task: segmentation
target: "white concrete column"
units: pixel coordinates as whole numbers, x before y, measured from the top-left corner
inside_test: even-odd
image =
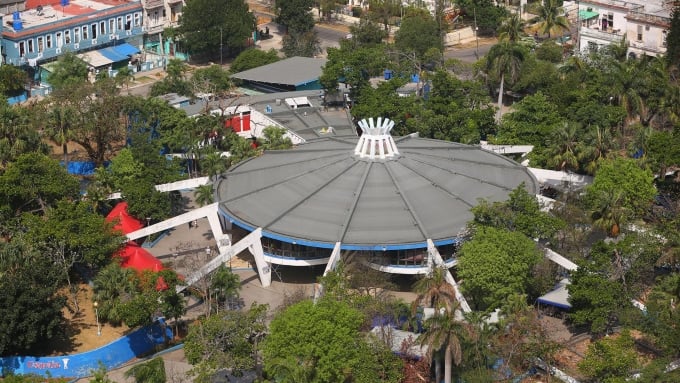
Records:
[[[434,262],[437,266],[446,268],[445,278],[448,283],[451,284],[454,290],[456,298],[460,304],[462,311],[467,313],[472,311],[470,307],[465,298],[460,291],[460,287],[453,277],[449,270],[447,269],[444,261],[431,239],[427,239],[428,247],[428,253],[432,255]]]
[[[335,269],[340,259],[341,251],[341,242],[336,242],[336,243],[329,259],[323,275],[325,276],[331,271]],[[314,303],[324,294],[324,289],[323,285],[319,284],[315,284],[314,293]]]
[[[258,272],[261,283],[263,287],[269,287],[271,284],[271,264],[267,262],[264,257],[264,253],[263,248],[261,242],[261,228],[257,228],[253,233],[257,232],[260,235],[258,235],[250,241],[248,248],[252,254],[254,258]]]

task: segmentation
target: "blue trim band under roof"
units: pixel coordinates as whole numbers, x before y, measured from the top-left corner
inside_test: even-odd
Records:
[[[341,244],[341,249],[344,250],[383,251],[419,249],[427,248],[427,242],[420,243],[390,244],[359,245],[347,244]],[[293,238],[275,233],[262,229],[262,236],[283,242],[318,248],[333,249],[336,244]],[[223,211],[221,208],[217,210],[232,223],[251,232],[257,228],[253,226],[236,219]],[[453,244],[461,242],[459,238],[451,238],[433,241],[436,246],[441,246]]]
[[[539,298],[536,300],[540,303],[547,305],[553,306],[564,309],[570,309],[573,307],[570,305],[566,305],[549,300],[546,300]]]

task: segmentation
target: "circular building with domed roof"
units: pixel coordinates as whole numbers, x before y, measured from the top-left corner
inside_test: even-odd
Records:
[[[540,185],[527,168],[506,157],[474,146],[410,136],[394,138],[389,134],[394,124],[390,119],[364,120],[359,123],[362,133],[360,137],[336,137],[322,138],[299,145],[290,150],[270,151],[240,163],[226,172],[216,186],[216,197],[219,204],[219,212],[225,220],[248,233],[257,231],[262,249],[253,253],[260,267],[263,261],[270,265],[310,266],[332,263],[344,253],[352,252],[377,269],[391,273],[406,274],[425,274],[432,265],[432,250],[433,246],[447,266],[455,265],[455,252],[468,223],[473,217],[471,210],[480,200],[505,201],[511,191],[523,183],[529,193],[536,194]]]

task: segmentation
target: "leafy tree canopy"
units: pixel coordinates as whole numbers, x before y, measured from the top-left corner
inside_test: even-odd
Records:
[[[84,61],[77,57],[74,52],[66,52],[61,55],[53,66],[47,78],[47,82],[56,90],[65,88],[71,85],[87,81],[88,71],[87,65]]]
[[[279,60],[277,51],[272,48],[268,51],[264,51],[259,49],[250,48],[252,49],[247,49],[239,54],[232,62],[230,68],[230,73],[237,73],[276,62]]]
[[[564,227],[564,222],[546,212],[541,211],[540,206],[535,196],[528,193],[525,188],[524,183],[511,192],[507,201],[491,203],[487,201],[482,201],[476,206],[471,209],[474,215],[473,224],[499,228],[504,228],[511,231],[518,231],[530,238],[549,239],[556,234],[558,230]]]
[[[443,49],[442,37],[439,32],[437,21],[427,12],[416,12],[416,10],[411,10],[404,18],[399,30],[395,35],[395,45],[402,53],[407,54],[414,52],[416,55],[416,59],[422,59],[427,51],[431,48]]]
[[[238,50],[245,46],[246,41],[251,35],[255,28],[255,19],[246,2],[242,0],[195,0],[186,4],[182,11],[182,22],[179,30],[183,43],[189,51],[195,54],[214,54],[224,48],[229,52]]]
[[[29,242],[17,235],[9,242],[0,241],[0,314],[3,319],[0,326],[0,355],[7,356],[18,354],[26,355],[49,340],[54,338],[61,334],[60,326],[63,320],[62,312],[66,299],[58,293],[61,277],[48,259],[31,246]]]
[[[625,331],[617,336],[603,338],[589,345],[585,357],[578,365],[579,370],[595,381],[606,383],[621,383],[626,382],[628,377],[639,364],[634,345],[634,341],[629,331]]]
[[[241,371],[255,369],[256,363],[257,343],[264,334],[265,328],[264,322],[267,306],[254,304],[248,311],[235,311],[231,310],[212,315],[197,321],[190,326],[188,334],[184,341],[184,347],[187,360],[195,366],[192,372],[197,378],[197,382],[210,382],[212,376],[217,369],[227,368],[237,371]]]
[[[23,92],[25,88],[24,88],[27,77],[26,73],[18,67],[11,65],[2,65],[0,68],[0,93],[6,96],[12,96],[17,95],[17,93]]]
[[[26,215],[24,222],[27,227],[27,238],[46,254],[56,255],[53,246],[64,246],[61,250],[66,254],[76,255],[79,262],[95,267],[107,264],[110,260],[113,253],[119,248],[123,238],[111,231],[103,216],[91,210],[90,205],[84,202],[73,202],[61,200],[54,206],[49,208],[44,216]]]
[[[514,293],[526,291],[529,286],[532,268],[543,258],[534,241],[521,233],[489,227],[481,227],[476,230],[472,240],[464,243],[460,251],[458,267],[458,276],[466,282],[462,286],[477,309],[486,310],[493,310],[501,305],[507,297]]]
[[[596,207],[606,203],[609,195],[616,194],[620,195],[620,206],[628,211],[631,216],[638,216],[646,211],[651,204],[657,192],[653,184],[654,178],[652,172],[641,168],[637,160],[625,158],[618,158],[602,162],[595,175],[593,184],[587,187],[585,197],[590,207]]]
[[[558,111],[558,107],[547,99],[541,92],[528,96],[518,103],[515,104],[513,112],[504,115],[502,128],[499,131],[496,141],[503,144],[528,144],[538,146],[543,146],[546,138],[561,124],[562,120]]]
[[[293,373],[306,375],[314,381],[331,383],[350,380],[360,382],[397,382],[400,378],[400,370],[384,368],[359,331],[363,319],[361,313],[344,303],[329,299],[323,299],[315,304],[310,301],[303,301],[290,306],[274,318],[270,326],[270,334],[265,340],[263,351],[265,369],[268,374],[279,379],[291,379]],[[395,357],[382,352],[383,360],[393,366]]]
[[[69,174],[58,162],[42,154],[36,153],[29,153],[21,156],[14,162],[10,164],[0,178],[0,201],[5,201],[0,208],[15,214],[26,212],[46,212],[49,207],[54,205],[63,198],[77,199],[79,192],[79,183],[77,179]]]
[[[284,26],[288,29],[288,33],[297,33],[301,34],[312,31],[314,24],[314,20],[311,11],[314,4],[314,0],[278,0],[275,2],[276,8],[276,22]]]

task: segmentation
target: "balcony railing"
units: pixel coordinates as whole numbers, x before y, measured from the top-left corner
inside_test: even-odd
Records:
[[[611,42],[620,42],[624,37],[623,33],[616,29],[604,31],[594,28],[586,27],[580,29],[581,36],[594,38],[600,40]]]

